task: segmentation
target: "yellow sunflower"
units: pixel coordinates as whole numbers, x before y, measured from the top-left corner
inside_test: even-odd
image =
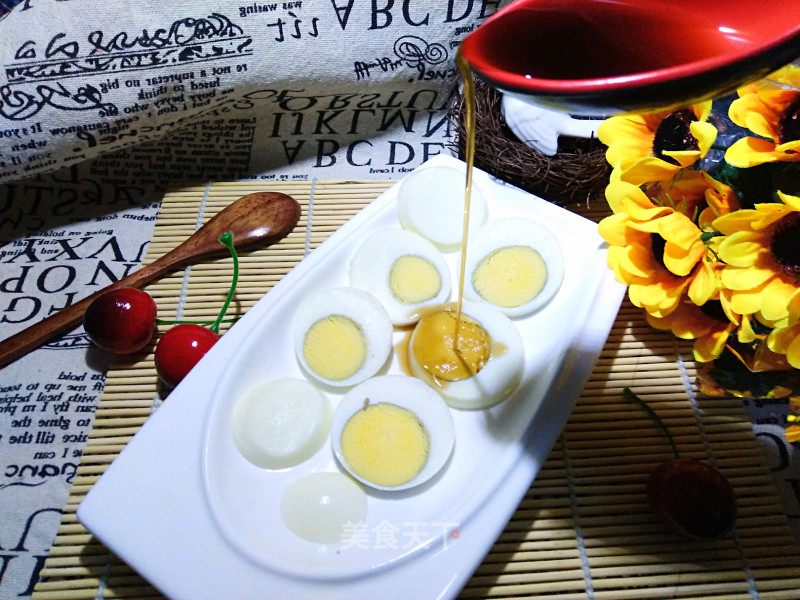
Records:
[[[800,67],[789,65],[779,71],[769,78],[744,87],[738,91],[739,97],[730,104],[729,116],[734,123],[751,131],[760,137],[742,137],[729,147],[724,157],[728,163],[736,167],[745,168],[766,163],[800,161],[800,90]]]
[[[651,188],[651,196],[635,185],[621,181],[612,181],[606,189],[606,198],[614,214],[602,220],[599,225],[599,233],[609,243],[608,262],[618,280],[628,285],[628,294],[633,304],[644,309],[655,318],[663,318],[675,311],[685,294],[698,306],[712,298],[718,288],[714,267],[709,266],[709,244],[716,244],[715,238],[704,239],[703,232],[693,220],[682,211],[686,210],[696,218],[708,207],[696,198],[706,196],[693,190],[689,197],[675,197],[680,188]],[[705,189],[709,188],[706,180],[702,179]]]
[[[716,138],[717,130],[708,120],[712,104],[710,100],[676,111],[664,111],[635,115],[623,115],[611,117],[603,122],[598,129],[598,139],[607,146],[606,158],[614,169],[613,178],[635,184],[668,180],[682,169],[693,164],[705,156]]]
[[[724,235],[717,247],[719,258],[726,264],[721,273],[721,284],[731,291],[731,308],[738,314],[755,315],[762,322],[773,328],[781,328],[790,324],[790,308],[793,298],[800,288],[800,197],[777,192],[783,203],[769,203],[757,204],[754,209],[744,209],[720,217],[713,222],[713,226]],[[795,312],[800,316],[800,310]]]

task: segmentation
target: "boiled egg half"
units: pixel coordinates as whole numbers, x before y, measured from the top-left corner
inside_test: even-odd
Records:
[[[455,430],[450,410],[439,394],[420,380],[404,375],[384,375],[372,378],[356,386],[344,395],[335,409],[331,427],[331,442],[333,451],[341,465],[355,478],[368,486],[381,490],[403,490],[421,485],[441,471],[451,455],[455,441]]]
[[[457,307],[454,303],[423,317],[416,325],[409,340],[408,359],[411,372],[438,392],[451,407],[463,409],[484,409],[503,401],[515,390],[521,379],[524,366],[524,349],[521,335],[511,320],[493,307],[486,304],[463,302],[459,321]]]
[[[401,225],[406,229],[417,233],[430,241],[443,251],[454,251],[460,247],[463,239],[465,204],[466,176],[463,171],[450,167],[422,167],[413,171],[400,182],[397,194],[397,212]],[[469,231],[484,224],[488,217],[488,205],[478,185],[473,182],[471,188],[471,195],[469,211]]]
[[[476,231],[469,241],[465,263],[465,276],[464,296],[471,300],[491,304],[506,315],[512,317],[519,317],[535,312],[552,300],[562,283],[564,272],[564,261],[562,249],[556,237],[543,225],[530,219],[502,218],[490,222]]]
[[[386,309],[394,325],[403,326],[416,322],[425,307],[441,304],[448,300],[451,289],[451,280],[448,266],[441,252],[429,241],[417,234],[403,229],[383,229],[375,232],[363,242],[354,255],[350,264],[350,282],[352,286],[369,291]]]
[[[363,381],[376,374],[386,363],[392,348],[393,325],[386,311],[380,303],[366,291],[349,287],[328,289],[310,297],[298,307],[294,327],[294,341],[297,358],[305,371],[311,376],[322,383],[336,387],[352,386]]]
[[[296,466],[311,457],[323,446],[329,434],[332,411],[327,397],[307,380],[285,377],[260,382],[249,388],[234,405],[231,418],[231,430],[234,444],[243,456],[256,466],[267,469],[282,469]]]

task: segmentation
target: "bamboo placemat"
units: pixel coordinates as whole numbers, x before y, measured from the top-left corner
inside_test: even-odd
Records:
[[[763,454],[741,402],[734,398],[708,398],[697,393],[692,386],[695,376],[690,345],[649,327],[636,308],[625,300],[599,360],[564,431],[519,508],[461,594],[465,597],[537,597],[574,599],[687,598],[800,598],[800,549],[791,532]],[[34,592],[33,599],[160,598],[160,594],[98,542],[76,520],[76,508],[89,489],[161,402],[151,351],[112,366],[57,535]],[[225,183],[177,189],[166,194],[145,262],[150,262],[193,232],[197,226],[235,199],[253,191],[282,191],[295,197],[305,209],[296,229],[277,245],[241,256],[239,285],[228,315],[245,312],[297,263],[354,214],[391,185],[392,181],[320,181],[316,182]],[[727,476],[736,489],[740,513],[734,535],[718,542],[688,543],[665,531],[650,513],[645,500],[645,480],[652,467],[672,456],[667,441],[641,409],[621,395],[628,385],[653,407],[672,432],[683,456],[710,461]],[[161,318],[182,314],[184,319],[214,319],[226,295],[232,271],[229,258],[199,264],[146,287],[156,300]],[[595,221],[605,215],[603,207],[576,209]]]

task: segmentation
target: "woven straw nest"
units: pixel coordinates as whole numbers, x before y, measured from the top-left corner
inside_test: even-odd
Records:
[[[608,183],[611,169],[605,158],[605,146],[596,139],[588,139],[560,137],[557,155],[546,156],[518,140],[506,124],[501,111],[501,94],[485,83],[476,80],[476,115],[475,166],[496,177],[559,205],[586,203],[603,198],[603,192]],[[457,137],[452,146],[463,160],[464,155],[465,125],[463,96],[459,95],[451,110],[450,119],[456,127]]]

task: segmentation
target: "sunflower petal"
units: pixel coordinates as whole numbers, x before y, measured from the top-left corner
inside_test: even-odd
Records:
[[[704,244],[698,239],[695,243],[691,244],[688,249],[682,247],[671,242],[667,242],[664,249],[663,260],[666,267],[674,274],[680,276],[688,276],[697,263],[705,257],[706,251]]]
[[[607,256],[607,264],[614,272],[616,280],[626,285],[630,283],[632,278],[629,274],[621,269],[619,257],[624,253],[624,247],[613,246],[608,249]]]
[[[787,156],[797,156],[796,160],[800,160],[800,155],[796,155],[788,154],[784,152],[776,151],[774,142],[759,138],[749,137],[745,137],[738,140],[728,148],[725,154],[725,161],[731,165],[738,168],[746,168],[762,164],[787,160]]]
[[[754,209],[742,209],[717,218],[712,223],[712,227],[725,235],[731,235],[739,231],[748,230],[752,228],[750,226],[752,221],[757,219],[759,215]]]
[[[690,107],[698,121],[707,121],[711,113],[713,106],[713,101],[709,100],[705,101],[699,102]]]
[[[700,156],[705,157],[708,153],[716,138],[718,132],[716,128],[713,124],[703,121],[694,121],[690,123],[690,131],[697,141],[699,148]]]
[[[633,283],[629,286],[629,297],[636,306],[643,308],[649,313],[658,317],[663,317],[674,311],[678,306],[688,281],[686,278],[679,278],[664,274],[658,277]]]
[[[773,352],[780,354],[787,354],[790,346],[800,333],[800,328],[796,327],[786,327],[772,330],[766,338],[767,347]]]
[[[721,263],[711,263],[702,261],[688,287],[687,295],[693,303],[699,306],[704,304],[715,296],[720,284],[717,272],[720,268],[715,266]]]
[[[689,248],[694,244],[699,241],[701,232],[688,217],[678,212],[674,212],[658,220],[659,230],[660,235],[666,240],[677,246],[685,249]]]
[[[653,271],[659,267],[654,261],[652,254],[648,249],[641,245],[637,244],[626,247],[623,255],[621,259],[622,267],[626,269],[628,272],[637,277],[646,278],[651,276]]]
[[[737,340],[742,343],[747,344],[754,342],[758,339],[752,327],[751,318],[748,316],[742,318],[742,322],[737,333]]]
[[[730,334],[731,328],[727,328],[722,330],[716,331],[697,339],[694,344],[693,351],[695,359],[699,362],[708,362],[719,357],[726,344]]]
[[[603,218],[598,224],[598,231],[602,238],[611,245],[618,246],[624,246],[628,245],[628,233],[629,229],[627,226],[629,219],[628,215],[621,213]]]
[[[789,345],[785,353],[787,359],[791,366],[796,369],[800,368],[800,335],[797,335],[792,341]]]
[[[795,323],[800,321],[800,289],[792,296],[787,306],[789,317],[790,322]]]
[[[796,211],[800,211],[800,197],[788,194],[778,191],[778,195],[783,202],[794,210]]]
[[[766,281],[775,276],[774,270],[755,267],[739,268],[726,266],[721,273],[721,281],[723,286],[732,290],[750,290],[762,286]]]
[[[737,291],[732,294],[730,304],[732,310],[741,315],[758,313],[760,306],[760,289],[752,290]]]
[[[765,318],[771,321],[779,321],[788,318],[788,307],[792,298],[797,291],[797,287],[787,284],[775,276],[765,287],[762,295],[761,312]]]
[[[764,234],[745,231],[739,231],[728,236],[721,241],[718,248],[718,252],[721,259],[728,264],[737,267],[749,267],[755,264],[766,255],[769,253],[766,236]]]
[[[791,211],[786,205],[777,203],[764,203],[756,205],[756,211],[759,216],[750,225],[753,231],[761,232],[773,226],[778,221],[787,215]]]
[[[615,167],[624,160],[647,155],[651,152],[655,130],[650,130],[647,125],[642,119],[631,115],[626,115],[609,118],[602,122],[598,128],[597,134],[600,141],[607,146],[606,157],[607,162]]]
[[[662,325],[668,325],[673,334],[681,339],[694,339],[708,334],[716,324],[714,320],[705,315],[697,306],[692,303],[680,302],[675,311],[663,318],[659,318],[649,314],[646,316],[648,323],[658,323]]]
[[[763,102],[756,93],[744,93],[729,106],[729,116],[734,123],[749,130],[758,135],[766,138],[775,139],[779,138],[779,132],[776,126],[780,115],[777,111]]]
[[[663,181],[668,180],[683,168],[679,165],[674,165],[667,162],[654,156],[644,156],[634,160],[624,161],[619,164],[621,180],[636,185],[652,182]],[[691,161],[687,164],[695,163],[699,155]]]
[[[796,154],[800,147],[800,140],[791,140],[784,143],[775,146],[775,151],[780,152],[792,154]],[[783,160],[792,162],[800,159],[800,157],[794,156],[785,157]]]

